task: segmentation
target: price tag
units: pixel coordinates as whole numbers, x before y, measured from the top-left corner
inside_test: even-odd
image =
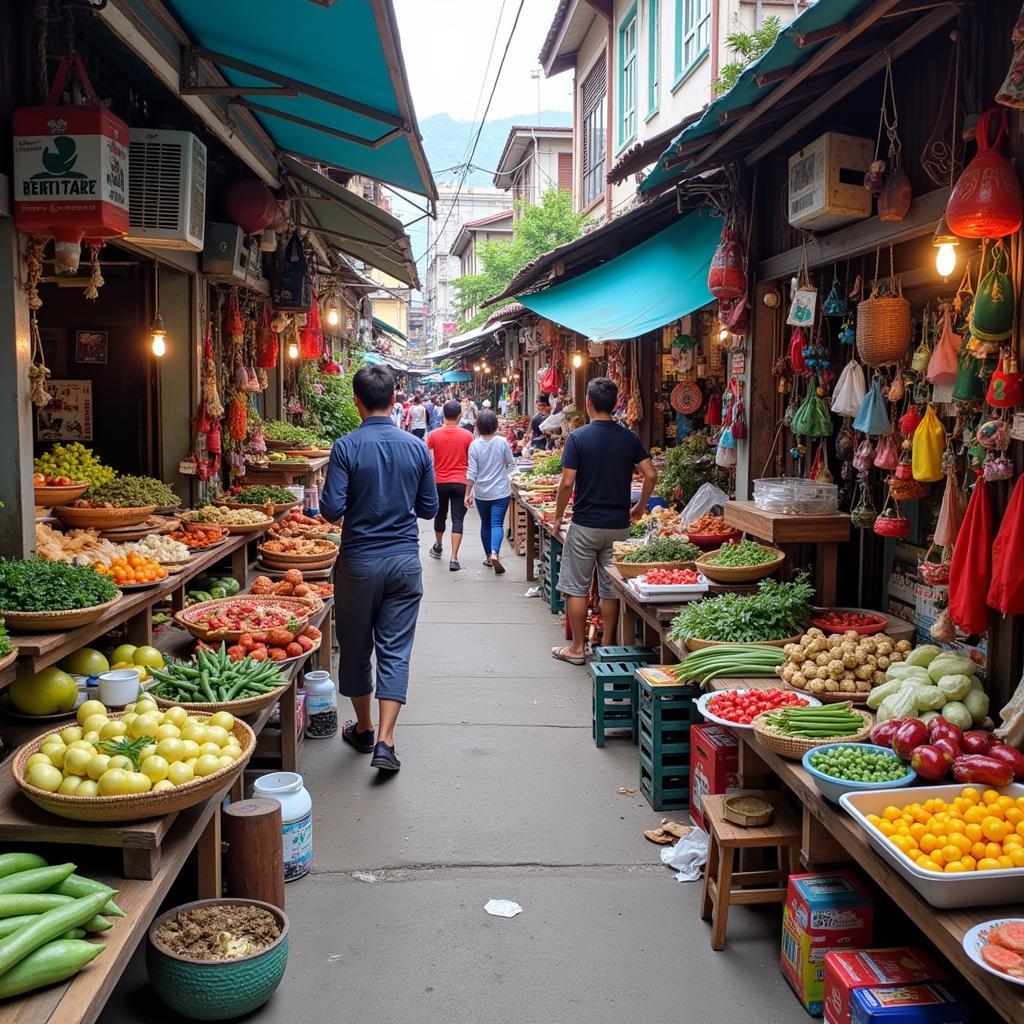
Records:
[[[732,355],[731,366],[731,375],[735,377],[741,377],[745,374],[746,358],[745,352],[736,352]]]
[[[1012,438],[1020,441],[1024,441],[1024,412],[1018,412],[1013,415],[1010,434]]]

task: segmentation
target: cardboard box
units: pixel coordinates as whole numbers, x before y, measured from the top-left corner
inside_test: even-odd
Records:
[[[903,985],[944,979],[945,973],[921,949],[904,947],[845,951],[831,951],[825,955],[824,1006],[824,1024],[851,1024],[851,1002],[854,991],[861,988],[888,985]]]
[[[899,986],[882,986],[858,989],[852,994],[852,1024],[969,1024],[969,1011],[948,988],[938,983]]]
[[[739,788],[738,775],[739,742],[731,730],[714,724],[693,725],[690,734],[691,753],[690,770],[690,817],[703,831],[708,831],[701,809],[703,796],[722,794]]]
[[[805,1008],[813,1016],[823,1015],[825,956],[830,950],[851,950],[870,946],[872,938],[873,901],[865,887],[851,871],[790,875],[784,912],[780,961],[782,972]]]

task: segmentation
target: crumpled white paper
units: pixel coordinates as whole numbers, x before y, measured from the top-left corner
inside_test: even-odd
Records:
[[[484,910],[488,915],[506,918],[511,918],[523,912],[523,907],[517,903],[509,900],[499,899],[491,899],[485,905]]]
[[[683,882],[690,882],[699,880],[707,860],[709,836],[697,826],[690,833],[679,840],[674,846],[664,847],[660,850],[661,859],[664,865],[677,869],[676,880]]]

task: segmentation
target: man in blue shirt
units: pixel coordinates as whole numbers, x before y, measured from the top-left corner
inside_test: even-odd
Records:
[[[439,508],[432,464],[426,445],[410,434],[395,427],[390,416],[396,386],[390,370],[378,364],[363,366],[353,377],[354,401],[363,423],[358,430],[334,442],[320,505],[322,514],[332,522],[344,519],[340,554],[334,569],[335,618],[339,647],[339,690],[352,700],[357,719],[344,725],[341,738],[362,753],[373,753],[372,766],[387,771],[397,771],[401,766],[395,752],[393,732],[401,706],[406,702],[410,659],[422,590],[417,519],[432,519]],[[373,684],[370,655],[375,652],[377,665],[376,697],[379,703],[379,734],[375,738],[372,715]]]
[[[433,395],[429,400],[426,407],[427,417],[427,430],[428,434],[434,430],[443,426],[442,402],[438,395]]]

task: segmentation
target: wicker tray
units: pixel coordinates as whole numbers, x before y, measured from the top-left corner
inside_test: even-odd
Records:
[[[251,524],[211,524],[203,523],[187,518],[188,513],[178,517],[186,530],[192,526],[203,526],[216,525],[227,529],[230,535],[242,535],[256,533],[265,529],[274,522],[273,517],[267,516],[264,522]]]
[[[831,692],[812,693],[805,689],[786,685],[788,689],[803,696],[816,698],[823,704],[833,704],[847,702],[857,705],[865,705],[869,693],[853,693]]]
[[[782,735],[765,728],[761,721],[764,715],[774,712],[767,712],[755,717],[752,724],[754,735],[762,745],[788,760],[801,760],[805,752],[818,746],[836,742],[859,743],[867,740],[874,723],[873,713],[857,708],[853,708],[854,713],[864,718],[864,727],[852,735],[806,739]]]
[[[100,536],[118,543],[138,540],[150,535],[171,533],[177,526],[177,518],[154,515],[137,525],[123,526],[100,530]]]
[[[45,507],[51,507],[58,506],[77,499],[85,493],[89,485],[87,481],[64,486],[54,485],[34,486],[34,502],[36,506]]]
[[[290,686],[290,682],[286,682],[274,690],[256,697],[225,702],[187,702],[167,700],[152,692],[147,693],[162,710],[175,706],[181,706],[191,714],[196,712],[207,713],[226,711],[238,716],[243,716],[262,710],[276,702]],[[280,662],[281,666],[290,662]]]
[[[684,531],[687,541],[699,547],[707,549],[718,548],[727,543],[734,540],[738,540],[742,535],[741,531],[737,530],[733,530],[724,534],[705,535],[699,534],[689,534]]]
[[[332,543],[333,551],[307,554],[284,554],[267,550],[266,544],[260,544],[257,549],[261,559],[268,565],[279,565],[288,568],[321,568],[332,563],[337,558],[340,548],[332,542],[327,543]],[[315,538],[325,542],[325,538]]]
[[[761,545],[765,551],[776,551],[776,556],[772,562],[756,565],[739,567],[717,566],[707,560],[723,549],[721,548],[696,558],[696,566],[712,581],[725,584],[742,584],[755,582],[770,576],[780,568],[785,560],[785,553],[776,549]]]
[[[242,747],[242,754],[233,764],[205,777],[196,779],[164,793],[128,794],[113,796],[79,797],[50,793],[27,784],[24,777],[25,763],[32,754],[39,752],[48,737],[60,732],[65,726],[59,726],[21,746],[14,755],[11,770],[16,784],[28,798],[45,810],[60,817],[83,822],[122,822],[148,819],[182,811],[209,798],[233,781],[244,768],[254,751],[256,739],[252,729],[242,721],[236,721],[233,732]],[[120,713],[108,716],[112,720],[120,718]],[[195,717],[207,718],[211,716],[204,713]]]
[[[175,614],[174,619],[177,625],[199,639],[211,642],[236,642],[247,630],[210,631],[200,624],[191,621],[197,613],[240,601],[252,601],[260,604],[280,607],[293,613],[300,628],[308,624],[309,617],[323,608],[323,602],[312,596],[305,598],[243,595],[236,595],[231,597],[214,599],[192,605]]]
[[[704,640],[697,638],[686,638],[684,642],[687,649],[693,651],[709,647],[735,644],[735,641],[714,641]],[[803,635],[802,634],[785,639],[776,641],[763,641],[749,642],[754,645],[761,646],[768,646],[783,647],[788,644],[793,643],[798,643]]]
[[[55,513],[65,524],[74,528],[85,528],[110,529],[115,527],[136,525],[148,519],[156,509],[156,504],[133,508],[74,508],[67,506],[59,506],[54,509]]]
[[[215,501],[214,504],[222,505],[228,508],[241,509],[252,509],[266,513],[272,508],[274,517],[297,507],[302,503],[298,498],[290,502],[275,504],[266,503],[262,504],[254,504],[240,503],[221,499]]]
[[[286,451],[295,447],[294,442],[290,442],[282,440],[273,440],[266,437],[265,442],[267,450]]]
[[[613,561],[613,565],[624,579],[628,579],[643,575],[650,571],[661,569],[677,570],[695,569],[697,564],[693,561],[642,563],[633,563]]]
[[[107,602],[79,609],[52,611],[0,611],[0,616],[12,632],[39,632],[60,631],[79,627],[90,623],[99,618],[119,601],[123,595],[119,591],[117,597]]]

